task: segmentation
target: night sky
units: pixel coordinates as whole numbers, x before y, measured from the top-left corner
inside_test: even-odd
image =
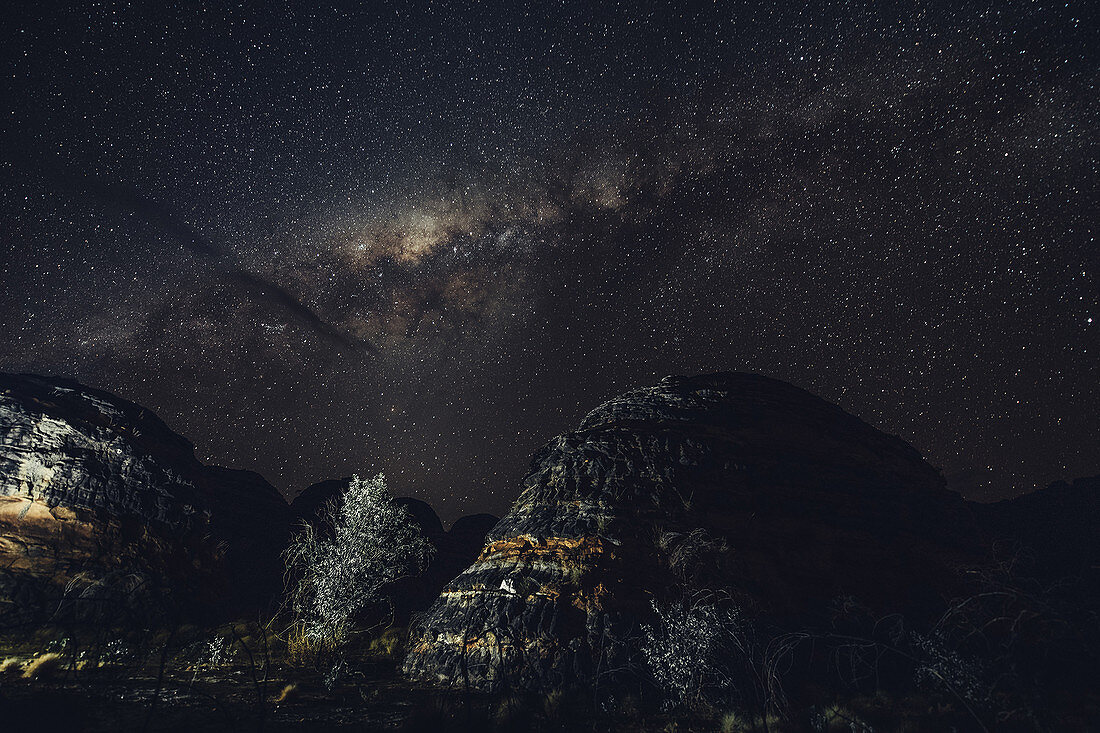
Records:
[[[258,471],[289,496],[318,479],[383,470],[395,491],[430,501],[444,518],[507,509],[533,450],[610,396],[668,374],[749,369],[792,382],[911,442],[969,498],[987,500],[1020,494],[1059,479],[1100,473],[1100,253],[1097,249],[1097,22],[1088,2],[1063,3],[801,4],[612,5],[566,2],[413,6],[368,3],[318,10],[309,5],[72,3],[7,6],[0,21],[3,86],[0,96],[0,370],[69,376],[150,407],[195,445],[203,461]]]

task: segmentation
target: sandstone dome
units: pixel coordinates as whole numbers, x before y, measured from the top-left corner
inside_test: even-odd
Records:
[[[748,373],[720,373],[691,377],[667,377],[654,386],[633,390],[602,404],[586,416],[577,429],[553,439],[534,456],[513,507],[488,535],[481,557],[446,587],[412,637],[405,673],[427,680],[487,686],[510,674],[509,683],[529,687],[553,685],[636,663],[629,639],[648,618],[652,600],[693,588],[721,589],[777,622],[814,615],[836,598],[855,597],[877,609],[917,608],[948,581],[955,558],[968,553],[965,502],[944,487],[943,478],[914,448],[804,390],[777,380]]]
[[[225,614],[262,605],[281,589],[281,553],[289,531],[290,511],[280,494],[256,473],[203,465],[195,458],[193,446],[146,408],[71,380],[27,375],[0,374],[0,616],[6,623],[59,621],[56,615],[67,585],[77,579],[83,601],[99,598],[100,604],[80,603],[76,615],[116,614],[128,609],[140,619],[155,610],[194,616]]]

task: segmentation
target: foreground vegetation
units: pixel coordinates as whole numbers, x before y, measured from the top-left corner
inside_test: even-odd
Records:
[[[597,697],[592,689],[564,688],[537,694],[500,690],[491,695],[457,688],[441,688],[411,683],[397,673],[404,650],[404,629],[393,627],[358,643],[343,656],[348,668],[334,685],[317,650],[304,650],[286,637],[251,621],[209,628],[186,626],[156,633],[121,630],[82,637],[57,628],[43,628],[30,636],[0,638],[0,709],[11,729],[112,731],[123,730],[192,730],[199,731],[274,730],[511,731],[862,731],[908,731],[981,730],[970,709],[949,691],[935,688],[837,695],[833,679],[821,679],[814,704],[796,704],[784,711],[761,714],[704,703],[670,706],[641,689]],[[1086,700],[1053,700],[1054,708],[1077,711],[1074,718],[1061,713],[1048,730],[1087,730],[1100,711]],[[1004,720],[989,727],[996,730],[1034,730],[1026,720]]]
[[[704,715],[683,710],[673,712],[647,709],[640,697],[628,695],[597,707],[583,690],[558,690],[540,695],[488,695],[411,684],[395,673],[399,646],[386,653],[396,630],[364,652],[345,681],[328,689],[321,671],[291,663],[284,646],[272,643],[266,657],[257,654],[256,637],[246,633],[250,624],[239,624],[226,636],[224,627],[209,637],[196,629],[177,633],[167,654],[155,646],[168,640],[161,633],[136,645],[132,634],[113,646],[112,659],[91,661],[74,641],[63,645],[53,638],[46,645],[67,651],[34,654],[32,641],[1,640],[6,660],[0,680],[0,705],[12,729],[109,731],[124,730],[393,730],[416,731],[473,730],[739,731],[772,730],[942,730],[966,718],[947,701],[924,698],[905,699],[862,698],[805,712],[801,720],[758,719],[732,712]],[[54,660],[45,674],[27,675],[38,659]],[[38,636],[45,641],[53,631],[46,629]]]

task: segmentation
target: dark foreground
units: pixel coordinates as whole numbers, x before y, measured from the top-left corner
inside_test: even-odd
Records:
[[[46,732],[189,731],[394,731],[438,733],[445,731],[646,731],[666,733],[696,731],[955,731],[983,730],[947,700],[921,696],[902,699],[856,698],[811,709],[792,719],[751,720],[731,713],[687,716],[643,710],[645,702],[629,696],[597,710],[588,699],[558,695],[535,697],[489,696],[410,683],[395,672],[394,665],[384,662],[365,666],[345,682],[327,691],[319,674],[305,675],[294,669],[275,670],[266,678],[253,678],[249,667],[166,675],[160,682],[154,673],[113,680],[109,672],[83,675],[79,681],[59,672],[55,679],[33,680],[8,674],[0,682],[0,718],[3,730]],[[1079,718],[1061,720],[1059,730],[1089,730],[1097,710],[1082,710]]]
[[[121,680],[91,676],[79,681],[60,676],[52,681],[33,681],[17,677],[0,682],[0,716],[8,730],[108,731],[369,730],[398,730],[407,726],[417,710],[442,709],[450,694],[406,683],[382,664],[329,691],[317,675],[278,675],[254,680],[247,667],[186,675],[170,675],[158,683],[155,673]]]

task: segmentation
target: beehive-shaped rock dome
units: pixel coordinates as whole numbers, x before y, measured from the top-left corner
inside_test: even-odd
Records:
[[[912,606],[945,576],[966,519],[961,498],[945,489],[941,475],[904,441],[875,429],[836,406],[790,384],[753,374],[722,373],[693,377],[667,377],[652,387],[633,390],[594,409],[575,431],[556,437],[535,455],[515,504],[488,536],[480,558],[446,587],[413,637],[404,671],[417,678],[484,687],[504,678],[523,687],[552,686],[637,662],[630,640],[651,612],[651,600],[690,588],[724,589],[778,619],[810,614],[838,596],[855,595],[875,607]]]

